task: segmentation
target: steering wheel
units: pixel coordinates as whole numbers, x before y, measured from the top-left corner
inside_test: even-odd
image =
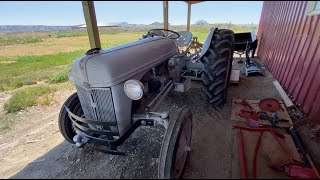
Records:
[[[166,29],[152,29],[147,32],[147,36],[152,36],[152,37],[156,35],[157,36],[161,36],[166,37],[170,39],[178,39],[180,36],[180,34],[174,31]]]

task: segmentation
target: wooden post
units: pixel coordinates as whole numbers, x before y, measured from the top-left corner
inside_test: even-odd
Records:
[[[168,29],[169,28],[168,17],[168,1],[163,1],[163,16],[164,20],[163,21],[164,25],[164,29]]]
[[[191,11],[191,3],[188,3],[188,10],[187,23],[187,31],[190,32],[190,25]]]
[[[94,5],[93,1],[82,1],[83,11],[86,23],[87,30],[91,48],[101,48],[101,46],[99,34],[96,17]]]

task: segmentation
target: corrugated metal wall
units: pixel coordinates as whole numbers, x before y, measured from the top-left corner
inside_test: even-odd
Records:
[[[258,56],[267,66],[269,70],[282,86],[285,89],[296,99],[297,103],[301,104],[302,109],[306,115],[312,115],[320,109],[320,45],[319,41],[320,37],[320,15],[308,16],[306,14],[307,1],[264,1],[258,31],[259,46],[257,52]]]

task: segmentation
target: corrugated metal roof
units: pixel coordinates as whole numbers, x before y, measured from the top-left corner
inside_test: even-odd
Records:
[[[109,23],[97,23],[97,26],[100,27],[109,27],[118,26],[125,27],[130,25],[126,22],[111,22]],[[82,28],[86,28],[86,24],[81,24],[83,25],[76,26]]]
[[[104,23],[103,23],[97,23],[98,28],[99,27],[104,27],[108,25]],[[76,26],[82,28],[86,28],[86,24],[81,24],[83,25]]]

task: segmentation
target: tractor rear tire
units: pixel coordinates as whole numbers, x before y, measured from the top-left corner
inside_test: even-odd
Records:
[[[69,142],[74,144],[73,138],[76,134],[72,126],[72,121],[71,121],[67,111],[66,112],[65,106],[70,109],[71,112],[78,116],[82,116],[83,114],[83,112],[78,95],[76,94],[78,93],[74,93],[67,99],[61,108],[59,116],[58,123],[59,129],[64,138]]]
[[[207,101],[214,107],[221,107],[225,102],[227,94],[227,90],[229,83],[229,79],[231,71],[232,63],[233,59],[234,41],[234,32],[230,30],[226,29],[221,29],[219,30],[216,28],[213,35],[210,46],[208,50],[202,57],[200,60],[204,65],[204,69],[202,75],[202,84],[201,91],[202,89],[202,94]]]
[[[231,84],[229,83],[230,81],[230,77],[232,69],[233,57],[234,51],[234,47],[235,39],[234,32],[228,29],[221,29],[219,30],[223,30],[227,33],[229,34],[224,36],[224,37],[230,40],[230,43],[231,41],[233,45],[231,51],[230,57],[230,61],[228,69],[227,85],[227,87]]]

